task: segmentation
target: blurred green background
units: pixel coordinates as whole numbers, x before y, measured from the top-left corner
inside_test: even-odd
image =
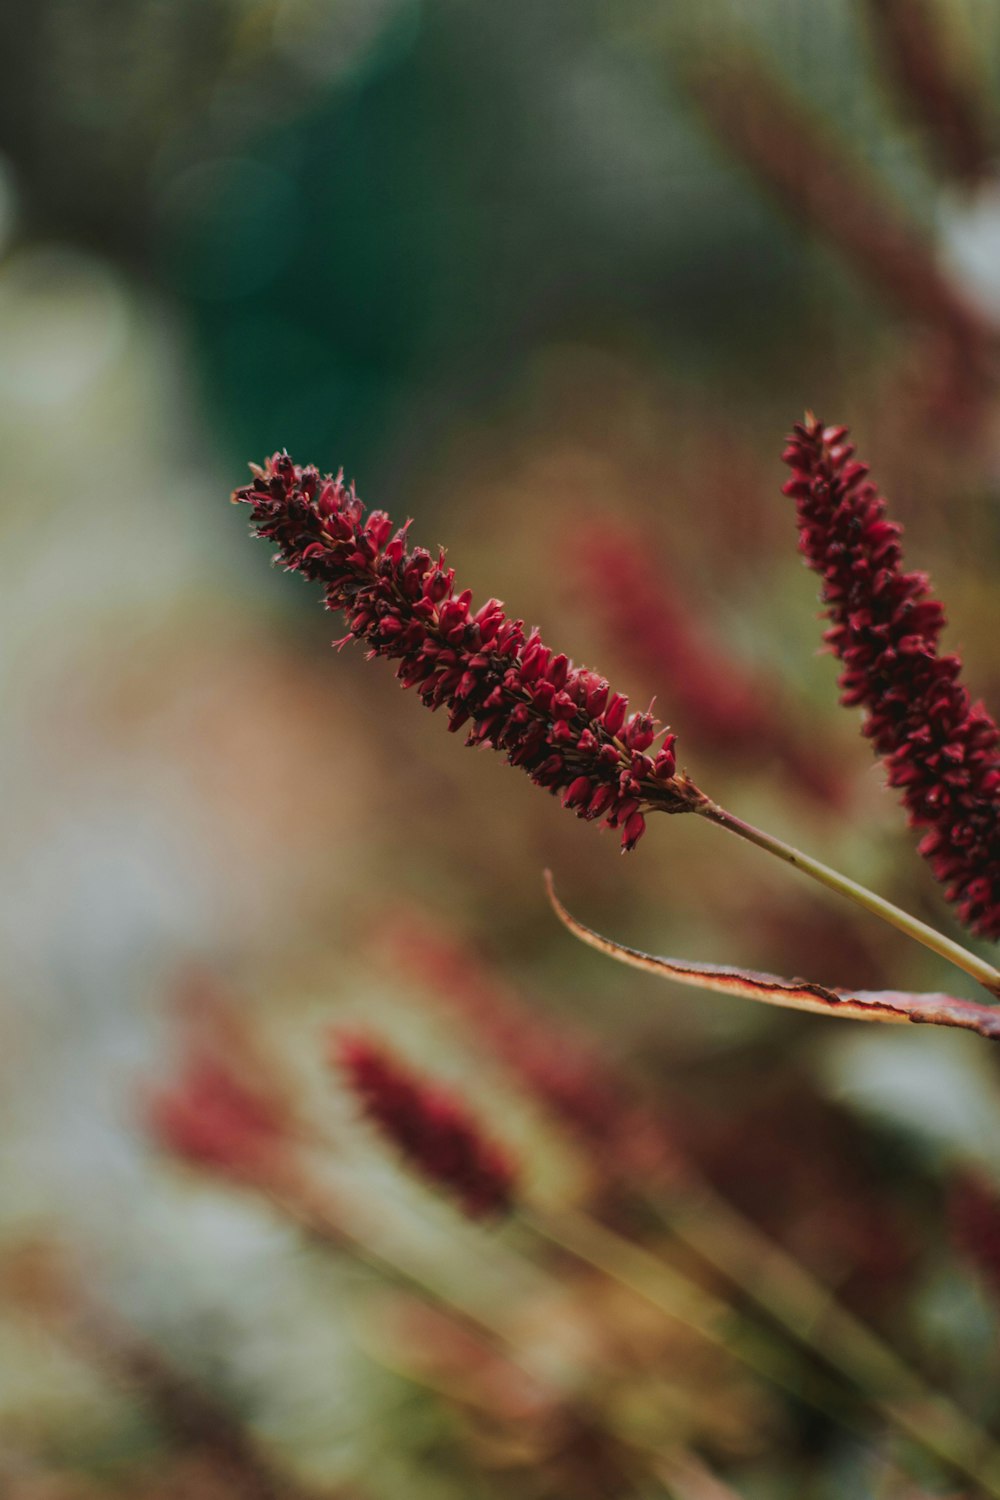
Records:
[[[974,695],[998,706],[996,575],[1000,546],[1000,189],[992,173],[1000,14],[993,0],[944,0],[932,9],[936,58],[983,133],[982,159],[960,170],[940,121],[901,76],[884,5],[853,0],[601,4],[577,0],[8,0],[0,12],[6,83],[0,95],[0,664],[5,835],[0,844],[2,1237],[11,1249],[44,1235],[71,1243],[103,1298],[277,1450],[290,1474],[379,1496],[570,1495],[539,1458],[486,1460],[448,1404],[372,1351],[371,1329],[353,1330],[365,1277],[312,1251],[261,1205],[170,1166],[142,1127],[142,1091],[169,1075],[185,975],[212,974],[294,1069],[318,1113],[339,1107],[322,1062],[328,1021],[365,1021],[490,1105],[544,1194],[585,1196],[570,1148],[477,1050],[419,999],[420,976],[380,952],[402,918],[448,933],[547,1016],[570,1018],[634,1073],[700,1170],[987,1425],[1000,1421],[998,1310],[988,1277],[956,1246],[945,1208],[957,1180],[973,1171],[997,1189],[998,1072],[992,1049],[978,1038],[836,1024],[658,984],[573,945],[545,905],[541,871],[551,866],[566,903],[598,929],[651,950],[869,988],[969,989],[941,963],[707,826],[656,818],[635,855],[572,817],[493,756],[466,754],[379,663],[327,649],[340,630],[299,583],[275,572],[226,497],[275,448],[347,475],[427,546],[446,545],[462,583],[490,595],[673,725],[681,763],[717,799],[958,935],[850,713],[837,709],[834,664],[819,653],[815,582],[798,562],[792,505],[780,496],[782,436],[807,405],[853,433],[907,531],[908,563],[933,573]],[[0,1492],[19,1498],[212,1493],[203,1477],[170,1478],[169,1443],[96,1368],[23,1321],[13,1291],[0,1318]],[[875,1418],[859,1438],[774,1392],[737,1399],[721,1424],[715,1386],[669,1349],[658,1356],[678,1391],[668,1431],[747,1497],[956,1494],[955,1480],[913,1469]],[[654,650],[615,598],[624,546],[674,623],[675,649]],[[423,1202],[367,1142],[359,1177],[418,1213]],[[703,1495],[673,1481],[620,1493]]]

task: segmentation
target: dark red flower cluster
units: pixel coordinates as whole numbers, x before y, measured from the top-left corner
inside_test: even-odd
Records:
[[[399,660],[397,675],[405,687],[415,686],[428,708],[447,707],[451,732],[469,724],[468,744],[495,747],[584,819],[599,819],[621,831],[623,851],[635,847],[645,828],[644,810],[690,811],[702,797],[676,769],[673,735],[667,733],[656,750],[657,722],[649,711],[629,714],[627,698],[610,690],[608,682],[547,648],[535,630],[526,635],[522,621],[508,618],[500,601],[492,598],[473,614],[471,591],[454,592],[454,570],[446,566],[445,554],[407,547],[407,525],[397,531],[384,511],[366,512],[352,487],[278,453],[254,471],[254,483],[235,491],[233,500],[251,505],[257,534],[277,543],[283,565],[325,586],[327,607],[344,611],[350,636],[365,640],[374,654]]]
[[[484,1139],[465,1106],[451,1095],[416,1078],[374,1042],[359,1034],[338,1033],[333,1036],[333,1061],[343,1070],[351,1090],[359,1097],[366,1114],[425,1177],[455,1192],[470,1218],[505,1212],[511,1206],[515,1175],[511,1163],[499,1148]]]
[[[822,598],[832,625],[824,637],[845,667],[840,679],[843,704],[865,708],[864,731],[886,763],[890,784],[900,789],[912,824],[928,829],[919,846],[963,921],[985,937],[1000,937],[1000,731],[981,704],[973,704],[959,677],[962,662],[955,654],[939,655],[938,640],[946,619],[941,603],[931,596],[927,575],[902,571],[901,527],[887,519],[885,503],[841,427],[826,429],[812,415],[794,429],[784,459],[794,471],[783,492],[797,500],[801,552],[823,580]]]

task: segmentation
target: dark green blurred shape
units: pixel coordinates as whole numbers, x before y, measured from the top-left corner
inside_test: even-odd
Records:
[[[346,65],[337,48],[366,15],[365,7],[333,0],[306,9],[317,31],[313,57],[280,46],[287,5],[180,0],[173,4],[15,0],[0,19],[0,35],[22,60],[0,105],[0,130],[22,179],[29,229],[73,237],[129,259],[174,294],[194,329],[208,422],[235,463],[280,445],[380,481],[407,469],[407,457],[466,412],[503,394],[537,345],[559,337],[638,344],[691,379],[710,380],[737,363],[746,374],[800,318],[810,259],[738,172],[728,166],[670,89],[670,45],[643,45],[627,30],[633,7],[608,9],[592,0],[513,0],[502,7],[451,0],[392,0]]]

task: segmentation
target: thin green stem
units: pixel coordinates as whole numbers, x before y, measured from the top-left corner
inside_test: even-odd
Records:
[[[518,1209],[517,1220],[537,1238],[553,1245],[643,1299],[670,1320],[689,1329],[797,1399],[811,1402],[827,1415],[853,1426],[840,1412],[832,1412],[828,1404],[809,1395],[803,1385],[801,1367],[782,1349],[752,1336],[757,1331],[729,1305],[642,1246],[621,1237],[587,1214],[572,1210],[547,1211],[536,1206]]]
[[[659,1213],[676,1236],[768,1313],[799,1342],[861,1389],[874,1406],[909,1435],[923,1440],[930,1412],[945,1443],[973,1450],[991,1447],[991,1440],[943,1396],[931,1390],[904,1360],[863,1322],[836,1300],[834,1293],[722,1198],[707,1182],[699,1182],[672,1201],[667,1195],[644,1192],[644,1200]],[[994,1462],[1000,1461],[1000,1453],[994,1452]],[[936,1452],[945,1454],[939,1442]]]
[[[529,1378],[543,1387],[555,1383],[551,1370],[542,1370],[520,1351],[502,1321],[488,1316],[482,1305],[477,1305],[431,1278],[415,1256],[393,1244],[391,1235],[386,1235],[387,1243],[380,1247],[355,1227],[360,1221],[372,1236],[375,1227],[369,1213],[366,1219],[361,1202],[348,1200],[344,1194],[334,1207],[322,1192],[317,1192],[306,1175],[262,1185],[264,1196],[318,1244],[346,1253],[387,1280],[413,1292],[432,1305],[446,1312],[459,1327],[496,1353],[518,1367]]]
[[[625,1286],[671,1320],[684,1325],[773,1384],[814,1405],[850,1429],[862,1430],[859,1422],[844,1411],[833,1390],[810,1389],[794,1356],[763,1337],[734,1308],[644,1247],[624,1239],[586,1214],[565,1210],[520,1209],[517,1220],[536,1237],[553,1244],[620,1285]],[[985,1435],[943,1398],[930,1390],[901,1360],[869,1334],[870,1343],[854,1342],[853,1357],[840,1357],[850,1315],[831,1320],[827,1292],[801,1284],[779,1315],[780,1296],[757,1298],[803,1341],[823,1353],[822,1343],[809,1337],[802,1323],[814,1322],[810,1334],[833,1335],[838,1351],[826,1361],[850,1377],[879,1412],[930,1453],[976,1481],[993,1500],[1000,1500],[1000,1454]],[[287,1182],[276,1181],[264,1189],[268,1198],[320,1242],[331,1243],[444,1310],[470,1333],[542,1386],[561,1388],[565,1399],[572,1388],[558,1379],[547,1361],[543,1368],[521,1348],[497,1310],[473,1305],[427,1274],[399,1245],[376,1247],[366,1236],[344,1226],[366,1221],[358,1202],[348,1214],[342,1201],[333,1212],[323,1192],[316,1193],[306,1177]],[[773,1288],[775,1276],[789,1276],[790,1267],[772,1262],[764,1279]],[[709,1261],[713,1259],[703,1238],[697,1247]],[[729,1278],[742,1283],[729,1256]],[[790,1266],[804,1279],[806,1275],[793,1261]]]
[[[774,855],[893,926],[973,977],[995,998],[1000,998],[1000,971],[971,951],[854,881],[774,836],[740,819],[709,799],[692,806],[692,811],[741,838]]]
[[[818,1300],[810,1288],[805,1299],[810,1314],[821,1319],[811,1331],[801,1326],[789,1307],[780,1321],[823,1354],[822,1335],[830,1335],[837,1352],[827,1360],[858,1384],[879,1412],[926,1451],[975,1482],[994,1500],[1000,1500],[1000,1447],[945,1397],[934,1391],[892,1351],[845,1312],[830,1320],[828,1295],[822,1293]],[[587,1215],[570,1211],[545,1214],[521,1212],[520,1218],[538,1234],[628,1288],[663,1313],[694,1328],[778,1385],[788,1385],[788,1367],[759,1346],[735,1342],[725,1328],[728,1305],[699,1288],[648,1250],[625,1239]],[[807,1311],[800,1302],[798,1314]]]
[[[392,1235],[380,1249],[344,1222],[362,1220],[369,1234],[376,1228],[369,1214],[343,1211],[362,1209],[361,1201],[341,1199],[333,1206],[322,1192],[315,1191],[307,1176],[260,1185],[266,1197],[320,1245],[347,1253],[389,1281],[403,1287],[443,1313],[472,1338],[527,1376],[533,1383],[570,1405],[582,1399],[586,1409],[590,1392],[602,1426],[653,1473],[670,1464],[689,1466],[696,1460],[673,1440],[664,1448],[644,1441],[601,1402],[598,1388],[552,1360],[550,1350],[540,1356],[532,1349],[526,1349],[502,1312],[494,1306],[460,1296],[446,1278],[434,1278]],[[803,1387],[799,1359],[782,1349],[767,1353],[748,1342],[737,1349],[723,1333],[724,1327],[744,1328],[744,1322],[725,1304],[638,1247],[632,1247],[640,1259],[646,1256],[659,1271],[659,1310],[689,1327],[802,1400],[808,1401],[849,1429],[861,1432],[861,1426]],[[517,1217],[551,1242],[555,1236],[541,1228],[540,1221],[523,1213]],[[582,1255],[577,1237],[576,1258],[609,1274],[596,1258]],[[583,1218],[599,1236],[603,1227]]]
[[[775,1344],[774,1330],[759,1326],[686,1275],[640,1246],[622,1240],[585,1214],[520,1206],[515,1219],[533,1235],[570,1252],[578,1260],[623,1285],[622,1246],[630,1254],[634,1293],[650,1298],[666,1317],[684,1326],[771,1383],[861,1437],[867,1436],[864,1422],[844,1405],[842,1394],[828,1377],[814,1373],[805,1381],[801,1354],[786,1344]],[[540,1367],[526,1357],[498,1310],[459,1296],[447,1277],[434,1276],[403,1249],[398,1237],[385,1235],[384,1206],[373,1219],[370,1203],[359,1198],[346,1199],[342,1184],[335,1208],[323,1192],[316,1192],[308,1173],[294,1176],[289,1183],[274,1182],[265,1189],[267,1197],[320,1243],[345,1251],[389,1279],[399,1282],[437,1306],[540,1384],[551,1386],[557,1378],[550,1357]],[[577,1385],[572,1379],[561,1391],[568,1395]]]

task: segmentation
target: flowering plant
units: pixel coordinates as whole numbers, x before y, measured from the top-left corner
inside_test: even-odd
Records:
[[[676,734],[660,729],[650,710],[630,713],[627,699],[594,672],[575,666],[491,598],[474,613],[471,590],[458,592],[446,556],[408,545],[409,522],[397,529],[385,511],[366,512],[353,487],[279,453],[272,456],[232,498],[250,506],[257,535],[277,543],[279,562],[324,587],[326,607],[344,613],[348,635],[367,642],[369,656],[396,659],[398,678],[432,710],[446,706],[450,732],[468,726],[467,745],[497,748],[580,817],[620,830],[623,853],[636,848],[651,812],[695,813],[783,859],[947,957],[1000,999],[1000,973],[989,962],[851,880],[720,807],[676,765]],[[936,649],[945,616],[924,575],[901,570],[900,532],[841,427],[825,427],[809,413],[792,435],[784,457],[794,472],[784,491],[797,502],[802,554],[823,579],[823,597],[832,623],[825,639],[843,662],[842,701],[865,708],[864,728],[902,794],[912,824],[928,829],[920,846],[964,922],[986,937],[1000,936],[1000,730],[959,682],[960,660]],[[1000,1036],[1000,1010],[948,995],[856,992],[709,964],[654,957],[607,940],[575,921],[556,898],[549,882],[556,913],[577,936],[619,959],[701,987],[747,995],[773,1003],[864,1019],[929,1022]]]

